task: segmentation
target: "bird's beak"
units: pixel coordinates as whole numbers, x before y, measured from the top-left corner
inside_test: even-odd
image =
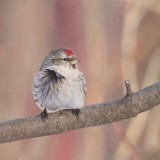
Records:
[[[74,59],[70,61],[70,65],[75,65],[80,62],[80,60]]]

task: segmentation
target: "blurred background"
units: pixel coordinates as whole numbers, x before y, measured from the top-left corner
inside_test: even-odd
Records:
[[[124,80],[130,79],[133,91],[135,91],[159,81],[160,81],[160,0],[75,0],[22,0],[0,0],[0,111],[0,121],[3,121],[37,115],[40,113],[32,97],[32,87],[34,75],[39,68],[44,57],[52,50],[59,48],[67,48],[73,50],[81,61],[79,67],[83,72],[87,80],[87,92],[86,105],[113,100],[125,96]],[[56,135],[25,140],[3,144],[0,145],[0,159],[7,160],[13,159],[14,160],[160,160],[160,110],[158,106],[153,109],[141,114],[134,118],[107,125],[78,130]]]

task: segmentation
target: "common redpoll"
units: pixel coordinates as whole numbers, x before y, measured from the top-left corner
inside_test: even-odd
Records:
[[[74,115],[79,116],[80,108],[84,106],[85,95],[86,91],[86,82],[84,77],[82,73],[78,70],[77,65],[78,61],[80,60],[77,60],[75,55],[71,50],[65,49],[59,49],[49,53],[46,57],[37,73],[36,74],[34,80],[33,91],[34,99],[39,108],[43,110],[44,111],[40,114],[43,121],[47,116],[47,112],[53,112],[61,110],[71,110]]]

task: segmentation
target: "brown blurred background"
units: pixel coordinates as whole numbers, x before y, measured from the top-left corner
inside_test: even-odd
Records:
[[[87,92],[86,105],[116,99],[125,95],[124,84],[124,80],[129,79],[132,85],[132,89],[135,91],[152,84],[160,80],[160,0],[75,0],[0,0],[0,110],[0,121],[30,116],[39,114],[40,112],[33,100],[32,93],[32,86],[34,74],[38,70],[42,60],[50,51],[59,48],[69,48],[76,52],[77,57],[82,60],[79,67],[83,72],[87,80]],[[5,160],[110,160],[160,160],[160,109],[157,107],[149,111],[139,115],[135,118],[107,125],[74,131],[57,135],[31,139],[4,144],[0,145],[0,159]]]

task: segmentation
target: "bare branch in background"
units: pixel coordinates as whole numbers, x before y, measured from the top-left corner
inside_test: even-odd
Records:
[[[48,119],[44,122],[42,122],[40,116],[31,117],[20,119],[13,120],[0,123],[0,143],[10,142],[13,141],[31,138],[44,136],[48,135],[57,134],[72,130],[89,127],[94,126],[102,125],[111,123],[137,116],[138,114],[151,109],[156,105],[160,104],[160,82],[154,84],[135,93],[132,92],[131,87],[129,81],[125,81],[126,90],[127,90],[126,96],[120,99],[109,102],[91,105],[81,109],[81,113],[78,119],[72,115],[71,111],[61,111],[49,114]]]

